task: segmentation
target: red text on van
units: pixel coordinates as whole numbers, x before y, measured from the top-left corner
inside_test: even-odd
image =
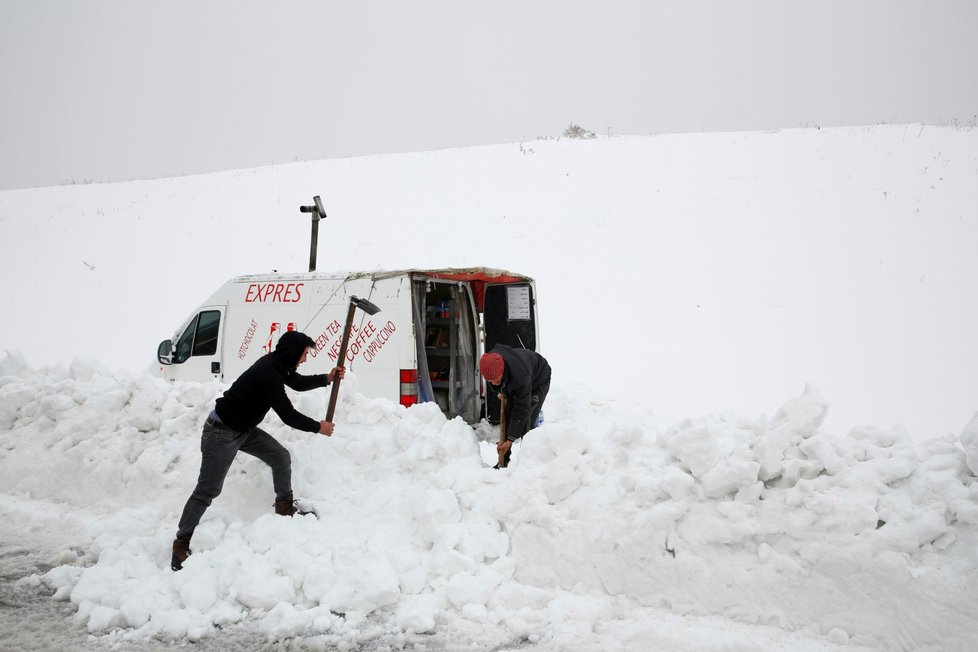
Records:
[[[245,303],[262,302],[299,302],[301,299],[301,290],[304,284],[302,283],[269,283],[265,284],[259,283],[253,283],[248,286],[245,298]]]

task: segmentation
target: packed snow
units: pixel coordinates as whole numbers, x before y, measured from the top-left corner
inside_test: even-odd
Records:
[[[294,649],[969,650],[978,648],[978,420],[974,307],[978,140],[972,131],[903,127],[567,141],[316,163],[169,180],[0,192],[6,283],[0,292],[12,315],[0,328],[0,504],[5,592],[33,592],[70,605],[72,627],[92,635],[87,646],[144,647],[235,640],[237,647],[276,645]],[[207,294],[234,273],[303,268],[308,226],[295,209],[320,192],[337,224],[321,235],[320,269],[491,265],[537,277],[542,349],[555,371],[544,424],[517,446],[509,469],[493,470],[495,428],[446,419],[432,403],[405,408],[358,392],[355,366],[342,386],[332,438],[294,431],[270,413],[263,426],[292,452],[294,488],[320,516],[273,516],[270,471],[247,454],[237,457],[222,492],[193,536],[193,554],[179,573],[169,570],[170,549],[180,511],[197,478],[201,424],[224,388],[218,383],[166,383],[149,363],[154,349]],[[911,405],[906,418],[948,423],[922,433],[899,423],[876,426],[853,421],[831,426],[836,397],[884,351],[888,332],[904,353],[876,374],[902,368],[906,384],[956,382],[956,389],[920,403],[948,407],[958,425]],[[740,345],[721,356],[747,388],[724,393],[699,356]],[[763,409],[695,409],[699,381],[705,394],[747,406],[767,391]],[[299,410],[320,417],[327,392],[292,393]],[[486,217],[485,229],[458,223],[463,209]],[[798,369],[813,376],[773,391],[769,379],[793,378]],[[671,222],[669,243],[651,239],[658,219]],[[887,253],[860,250],[874,233]],[[831,375],[814,360],[822,354],[838,367]],[[783,358],[755,342],[770,335]],[[670,405],[669,382],[688,396]],[[17,643],[22,629],[9,627],[4,639]],[[866,358],[838,364],[861,346]]]
[[[525,439],[508,471],[491,469],[493,429],[447,420],[432,403],[407,408],[356,394],[355,379],[345,388],[331,439],[297,432],[269,418],[265,425],[294,455],[294,487],[321,515],[286,519],[271,514],[271,472],[253,457],[239,455],[221,495],[194,535],[194,554],[178,574],[168,570],[170,547],[179,512],[197,476],[199,427],[221,390],[219,383],[171,385],[147,375],[119,376],[88,360],[41,372],[10,354],[1,361],[4,519],[11,524],[67,521],[69,535],[53,569],[21,579],[77,606],[76,619],[92,632],[118,638],[201,639],[230,624],[252,621],[269,640],[319,636],[324,645],[414,646],[420,634],[437,634],[454,649],[537,643],[548,649],[708,649],[732,633],[701,634],[679,644],[671,627],[661,632],[658,614],[713,616],[766,627],[732,640],[763,640],[771,628],[798,633],[801,640],[879,649],[968,649],[978,643],[975,563],[978,540],[978,486],[965,458],[978,456],[973,433],[965,451],[950,438],[916,446],[902,432],[860,427],[838,438],[820,428],[828,406],[814,387],[787,401],[769,418],[748,419],[730,414],[693,418],[665,427],[648,411],[586,400],[560,391],[547,406],[548,422]],[[295,395],[299,408],[313,415],[322,409],[325,391]]]

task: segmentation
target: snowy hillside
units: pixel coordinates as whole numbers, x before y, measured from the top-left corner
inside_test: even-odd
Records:
[[[22,352],[33,365],[68,361],[83,353],[112,367],[139,370],[152,363],[156,348],[220,283],[237,274],[308,269],[309,217],[297,208],[320,194],[329,216],[321,227],[318,268],[323,271],[483,265],[522,272],[538,279],[543,351],[555,360],[561,384],[573,383],[595,398],[642,402],[667,421],[729,409],[756,417],[813,382],[832,405],[825,425],[840,434],[859,424],[904,425],[915,439],[959,433],[978,405],[977,295],[978,131],[912,126],[527,142],[511,145],[306,163],[166,180],[0,192],[1,302],[14,317],[0,321],[0,347]]]

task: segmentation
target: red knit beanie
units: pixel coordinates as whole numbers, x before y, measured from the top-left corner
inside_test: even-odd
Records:
[[[505,368],[504,361],[502,355],[494,352],[490,352],[483,355],[480,360],[480,370],[483,377],[488,380],[493,380],[498,378],[502,375]]]

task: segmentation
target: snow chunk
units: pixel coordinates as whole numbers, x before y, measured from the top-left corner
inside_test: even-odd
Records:
[[[973,475],[978,476],[978,411],[960,434],[960,442],[964,450],[967,464]]]

